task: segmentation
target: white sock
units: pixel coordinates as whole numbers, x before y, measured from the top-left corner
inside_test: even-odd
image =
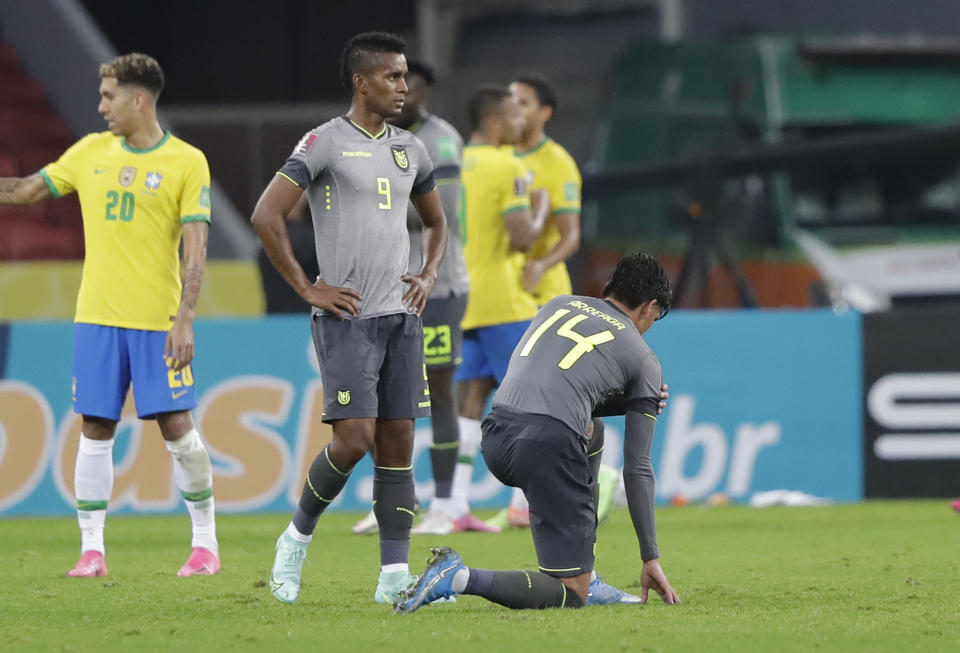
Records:
[[[474,468],[474,461],[479,449],[481,438],[481,420],[463,417],[457,418],[460,436],[458,460],[454,472],[449,515],[455,519],[462,517],[469,512],[469,494]]]
[[[310,543],[314,534],[309,534],[309,535],[301,533],[298,531],[292,521],[291,521],[286,529],[286,533],[295,540],[302,543]]]
[[[454,509],[454,499],[450,498],[440,498],[434,497],[431,502],[431,511],[440,511],[449,516],[451,515]]]
[[[455,574],[451,582],[451,587],[454,592],[461,593],[465,590],[470,576],[469,569],[465,567],[458,570]]]
[[[167,449],[172,454],[175,479],[191,518],[192,526],[192,534],[191,547],[201,547],[217,553],[218,545],[216,536],[215,507],[213,492],[212,467],[209,456],[196,429],[192,429],[177,441],[165,441]]]
[[[390,563],[392,564],[381,565],[381,574],[393,573],[400,572],[405,572],[409,573],[409,567],[408,563]]]
[[[75,495],[77,503],[78,522],[82,536],[81,553],[92,550],[105,554],[104,537],[104,528],[107,505],[112,495],[114,475],[112,453],[114,440],[95,440],[87,438],[81,434],[75,468]]]
[[[529,510],[529,505],[527,499],[522,489],[514,487],[513,489],[509,507],[518,510]]]

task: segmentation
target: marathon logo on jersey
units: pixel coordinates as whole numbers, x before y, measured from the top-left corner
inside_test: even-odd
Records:
[[[349,390],[337,390],[337,400],[340,405],[345,405],[349,404],[351,399],[351,395]]]
[[[129,187],[135,180],[137,173],[137,169],[132,166],[125,166],[121,168],[118,178],[119,184],[123,187]]]
[[[311,132],[304,135],[295,148],[293,154],[302,156],[307,154],[309,150],[317,138],[317,134]]]
[[[156,171],[152,171],[147,174],[145,181],[145,185],[148,189],[155,190],[159,187],[162,179],[162,175]]]
[[[409,163],[407,154],[405,150],[402,146],[391,146],[394,162],[401,171],[406,171],[409,167]]]

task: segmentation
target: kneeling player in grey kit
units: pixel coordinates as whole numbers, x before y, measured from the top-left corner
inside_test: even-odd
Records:
[[[434,555],[420,579],[395,606],[397,612],[413,612],[423,604],[458,594],[473,594],[512,608],[580,607],[589,604],[597,523],[589,454],[603,445],[592,427],[592,414],[625,414],[624,477],[629,509],[642,553],[641,599],[644,603],[651,588],[668,604],[680,602],[659,564],[654,513],[655,478],[650,457],[660,398],[661,367],[642,335],[670,309],[671,293],[667,276],[654,257],[637,252],[620,260],[603,290],[602,299],[567,295],[555,298],[541,308],[512,355],[505,378],[494,399],[492,412],[483,422],[482,451],[490,471],[505,484],[523,489],[529,501],[531,526],[540,571],[497,571],[467,567],[456,552],[449,548],[433,549]]]

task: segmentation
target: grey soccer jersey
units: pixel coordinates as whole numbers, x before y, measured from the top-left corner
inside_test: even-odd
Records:
[[[405,312],[402,297],[407,287],[399,278],[407,271],[409,240],[406,229],[406,218],[410,195],[430,192],[434,188],[433,165],[422,142],[409,132],[387,124],[377,136],[370,134],[345,117],[337,117],[305,134],[279,173],[307,191],[313,221],[320,276],[328,284],[352,288],[362,296],[359,317]]]
[[[506,375],[493,401],[493,406],[519,412],[551,416],[585,437],[593,409],[612,394],[623,394],[623,404],[629,409],[656,415],[662,373],[658,360],[630,319],[611,303],[602,299],[581,296],[563,295],[553,299],[541,308],[512,354]]]
[[[431,296],[440,297],[450,294],[463,295],[469,290],[469,284],[460,235],[459,209],[461,188],[460,173],[463,155],[463,141],[456,129],[446,121],[434,115],[429,115],[410,129],[424,144],[435,167],[434,174],[448,226],[448,241],[445,257],[438,273],[438,277]],[[415,208],[411,205],[408,210],[408,225],[410,236],[410,256],[409,271],[413,274],[419,273],[423,265],[421,248],[422,222]]]

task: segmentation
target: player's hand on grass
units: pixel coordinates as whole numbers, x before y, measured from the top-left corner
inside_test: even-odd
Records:
[[[664,408],[666,407],[669,396],[669,387],[665,382],[661,386],[658,405],[657,414],[661,414]]]
[[[653,559],[644,563],[641,576],[641,603],[647,603],[649,589],[653,589],[660,596],[664,603],[671,604],[677,604],[681,603],[680,599],[677,593],[671,586],[657,559]]]
[[[406,274],[401,276],[401,281],[410,284],[403,298],[403,303],[407,306],[409,313],[421,314],[425,306],[426,302],[435,283],[437,277],[426,277],[421,274],[415,275]]]
[[[535,260],[528,260],[524,266],[522,274],[522,283],[525,290],[530,293],[534,292],[539,284],[546,269],[542,262]]]
[[[194,337],[192,323],[189,319],[176,319],[166,337],[164,349],[164,358],[169,368],[178,371],[190,364],[194,355]]]
[[[344,319],[344,312],[354,316],[358,315],[359,311],[358,302],[363,299],[356,291],[350,288],[328,285],[318,278],[315,283],[307,288],[302,297],[305,301],[311,305],[334,314],[339,319]]]

